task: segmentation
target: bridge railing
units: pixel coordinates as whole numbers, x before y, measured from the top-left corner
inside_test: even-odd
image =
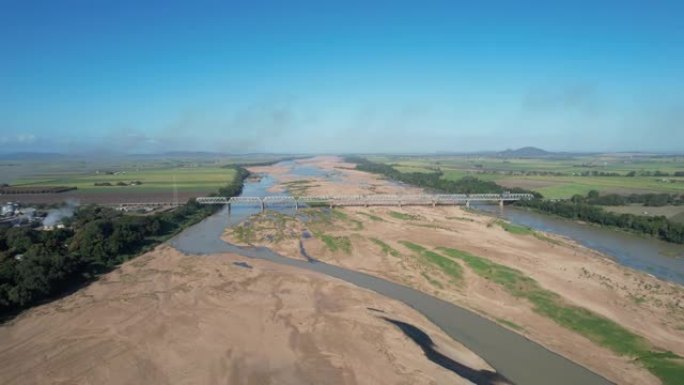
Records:
[[[233,204],[256,205],[263,208],[267,205],[280,204],[292,204],[297,207],[301,204],[359,205],[426,205],[463,204],[468,205],[472,202],[498,202],[522,200],[535,198],[532,194],[516,193],[490,194],[418,194],[410,195],[388,194],[360,195],[332,195],[310,196],[293,196],[279,195],[259,197],[253,196],[242,196],[229,198],[223,197],[199,197],[195,200],[201,204]]]

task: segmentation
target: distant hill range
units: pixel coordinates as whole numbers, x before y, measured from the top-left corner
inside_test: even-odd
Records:
[[[23,160],[49,160],[66,158],[68,156],[60,153],[38,152],[16,152],[12,153],[0,153],[0,160],[18,161]]]
[[[534,147],[528,146],[517,149],[509,149],[497,153],[498,156],[503,157],[546,157],[557,156],[561,154],[549,152],[545,150]]]

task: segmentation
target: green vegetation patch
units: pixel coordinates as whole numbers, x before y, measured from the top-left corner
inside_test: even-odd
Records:
[[[410,214],[393,211],[389,211],[389,215],[394,218],[402,220],[415,220],[419,219],[419,216]]]
[[[364,227],[362,222],[358,220],[350,218],[349,215],[338,209],[334,209],[331,211],[333,218],[346,222],[350,223],[354,225],[354,231],[362,230]]]
[[[553,238],[547,236],[541,233],[535,231],[534,233],[533,231],[533,236],[536,238],[549,243],[557,245],[561,245],[563,243]]]
[[[438,267],[456,283],[462,281],[463,275],[463,269],[459,263],[449,258],[447,258],[435,252],[431,251],[420,245],[407,241],[400,241],[400,243],[430,263]]]
[[[520,331],[524,331],[524,328],[521,326],[511,321],[505,319],[499,318],[495,320],[501,324],[505,325],[515,330]]]
[[[314,184],[314,181],[310,180],[296,180],[282,183],[283,187],[284,185],[290,193],[296,196],[305,195],[309,188],[320,186],[318,184]]]
[[[526,226],[523,226],[500,220],[496,223],[506,231],[513,234],[522,235],[530,235],[534,234],[534,230]]]
[[[239,225],[233,229],[233,233],[235,237],[240,243],[249,244],[253,243],[255,240],[255,234],[254,229],[250,226],[243,225]]]
[[[514,296],[526,299],[532,303],[534,311],[553,320],[560,325],[584,336],[596,343],[609,349],[618,354],[635,358],[639,361],[665,384],[670,385],[680,384],[684,374],[684,360],[673,353],[659,351],[651,345],[642,337],[631,332],[615,322],[584,308],[566,303],[559,295],[543,288],[533,279],[525,275],[520,271],[456,249],[442,247],[437,249],[446,255],[463,261],[477,274],[500,285],[509,293]]]
[[[351,254],[351,240],[346,236],[335,236],[324,234],[317,234],[317,236],[323,241],[330,251],[334,252],[341,251],[348,255]]]
[[[246,221],[232,228],[233,235],[239,242],[250,244],[266,240],[277,243],[293,237],[293,229],[291,225],[295,220],[293,217],[274,211],[268,210],[266,212],[252,216]]]
[[[345,213],[342,211],[338,209],[333,209],[331,212],[334,218],[341,220],[347,221],[349,220],[349,216]]]
[[[440,282],[432,278],[425,272],[421,272],[421,275],[432,285],[440,289],[443,289],[444,287]]]
[[[386,255],[390,255],[396,257],[400,257],[401,253],[386,243],[379,239],[375,238],[370,238],[370,240],[381,248],[382,252]]]
[[[359,212],[359,214],[363,215],[374,221],[379,222],[383,222],[384,220],[384,219],[378,216],[371,214],[370,214],[363,212]]]

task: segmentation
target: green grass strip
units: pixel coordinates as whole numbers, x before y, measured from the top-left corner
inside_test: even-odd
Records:
[[[332,209],[331,212],[334,218],[337,219],[345,221],[347,221],[349,220],[349,216],[345,213],[338,209]]]
[[[348,255],[351,254],[351,241],[348,237],[344,236],[333,236],[325,234],[320,234],[319,237],[323,241],[330,251],[334,252],[341,251]]]
[[[666,385],[679,385],[684,377],[684,358],[673,353],[660,351],[654,347],[644,338],[631,332],[615,322],[584,308],[566,303],[559,295],[543,288],[533,279],[525,275],[520,271],[456,249],[448,248],[437,248],[446,255],[463,261],[477,274],[500,285],[509,293],[514,296],[526,299],[532,303],[534,311],[541,315],[548,317],[560,325],[584,336],[596,343],[609,349],[618,354],[635,358],[640,362]]]
[[[511,321],[505,319],[499,318],[497,318],[497,322],[501,324],[505,325],[515,330],[522,331],[525,329],[521,326]]]
[[[526,226],[523,226],[499,220],[497,223],[500,226],[506,231],[513,234],[522,235],[530,235],[534,234],[534,230]]]
[[[537,232],[533,229],[529,227],[515,224],[499,220],[500,221],[495,222],[500,226],[506,231],[513,234],[522,235],[531,235],[540,240],[554,244],[558,245],[562,243],[558,241],[543,234]]]
[[[359,214],[363,215],[374,221],[378,222],[382,222],[385,220],[381,218],[381,217],[363,212],[359,212]]]
[[[463,277],[463,269],[459,263],[449,258],[448,258],[429,250],[422,246],[408,241],[400,241],[400,243],[430,263],[438,267],[454,281],[457,283],[461,281]]]
[[[400,257],[401,255],[398,251],[390,246],[386,243],[376,238],[370,238],[370,240],[381,248],[382,252],[386,255],[390,255],[396,257]]]
[[[440,289],[442,289],[444,288],[442,284],[440,282],[433,279],[425,272],[421,272],[421,275],[431,284],[436,287]]]
[[[389,211],[389,215],[394,218],[402,220],[415,220],[419,218],[418,216],[399,212],[393,211]]]

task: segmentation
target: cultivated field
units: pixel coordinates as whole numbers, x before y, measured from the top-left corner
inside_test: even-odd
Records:
[[[605,210],[622,214],[623,213],[648,216],[664,216],[675,222],[684,223],[684,206],[674,206],[670,205],[659,207],[644,207],[643,205],[636,205],[614,206],[604,206]]]
[[[456,180],[469,175],[485,180],[489,180],[508,187],[521,187],[539,192],[548,198],[568,198],[575,194],[585,195],[591,190],[597,190],[603,193],[684,193],[684,177],[674,176],[674,172],[684,172],[684,156],[656,156],[611,154],[609,155],[592,155],[545,158],[505,158],[494,156],[369,156],[370,160],[381,162],[392,165],[400,172],[433,172],[440,169],[444,174],[443,178]],[[620,174],[608,176],[604,174]]]
[[[215,192],[232,181],[235,176],[235,170],[230,166],[236,164],[265,162],[280,158],[272,156],[259,157],[197,156],[193,157],[173,156],[155,156],[141,158],[125,157],[108,160],[85,160],[77,158],[58,158],[50,160],[8,160],[0,161],[0,168],[3,172],[0,182],[23,188],[39,189],[46,186],[74,186],[78,190],[55,194],[26,194],[7,196],[6,200],[17,200],[28,203],[55,203],[74,198],[82,203],[112,203],[166,201],[170,202],[176,199],[181,202],[193,197]]]
[[[46,175],[36,177],[29,179],[18,179],[17,184],[29,186],[57,185],[74,186],[82,193],[140,193],[177,191],[214,191],[230,182],[236,174],[233,168],[202,166],[179,166],[181,167],[157,168],[147,168],[123,169],[110,174],[100,171],[90,172],[85,174],[77,173],[62,176]],[[126,184],[138,182],[142,184],[136,185],[116,186],[120,182]],[[101,185],[106,183],[113,186]]]

